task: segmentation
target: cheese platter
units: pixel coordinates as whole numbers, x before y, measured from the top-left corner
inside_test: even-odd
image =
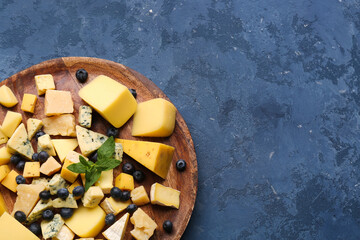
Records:
[[[33,234],[34,239],[77,239],[88,237],[95,239],[180,239],[188,224],[196,201],[198,174],[196,156],[192,139],[184,119],[164,93],[151,81],[139,73],[121,64],[97,58],[77,57],[64,57],[43,62],[20,72],[0,82],[0,147],[0,213],[5,212],[0,218],[0,231],[7,232],[9,239],[15,239],[9,229],[19,229],[23,237]],[[1,226],[2,222],[9,221],[9,217],[15,219],[9,227]]]

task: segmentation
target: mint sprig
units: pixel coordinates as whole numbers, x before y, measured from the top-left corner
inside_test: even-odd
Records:
[[[102,171],[107,171],[112,169],[120,165],[120,161],[113,158],[115,151],[115,142],[112,136],[107,139],[97,151],[98,156],[97,157],[97,161],[94,163],[90,161],[86,161],[85,157],[79,156],[79,163],[75,163],[68,166],[67,168],[71,171],[75,173],[85,173],[85,192],[100,178]]]

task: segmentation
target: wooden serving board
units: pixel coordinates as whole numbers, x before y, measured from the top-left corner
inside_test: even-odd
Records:
[[[62,90],[71,91],[75,110],[74,114],[77,121],[79,106],[85,104],[78,95],[78,90],[99,75],[106,75],[120,82],[129,88],[137,89],[137,103],[156,98],[163,98],[169,100],[163,92],[151,81],[139,73],[121,64],[106,60],[94,58],[78,57],[67,57],[50,60],[35,65],[12,76],[0,83],[0,87],[5,84],[12,89],[19,102],[14,108],[6,108],[0,105],[0,122],[1,124],[8,109],[9,110],[21,113],[23,117],[23,123],[26,124],[26,120],[31,117],[41,119],[45,117],[44,112],[44,96],[39,96],[36,106],[34,114],[23,112],[20,108],[24,92],[37,95],[34,77],[35,75],[44,74],[52,74],[54,78],[57,90]],[[142,170],[146,175],[146,179],[141,185],[144,185],[149,195],[151,185],[156,182],[177,189],[181,191],[180,200],[180,207],[178,210],[166,207],[148,204],[140,207],[155,220],[158,225],[154,235],[151,239],[180,239],[186,228],[191,216],[194,206],[197,192],[198,174],[196,156],[192,139],[187,126],[182,116],[177,111],[176,120],[176,126],[173,134],[167,138],[140,138],[131,136],[132,117],[126,124],[120,128],[119,138],[141,140],[159,142],[173,146],[176,150],[174,155],[172,164],[166,180],[162,179],[136,162],[125,154],[121,165],[114,170],[114,176],[117,176],[121,171],[121,167],[123,163],[128,162],[133,163],[137,169]],[[110,124],[94,111],[92,130],[105,134]],[[0,190],[4,197],[10,212],[12,210],[16,195],[1,185]],[[75,74],[78,68],[85,68],[90,75],[86,83],[82,84],[76,80]],[[167,219],[172,220],[174,228],[171,234],[165,233],[162,227],[163,222]],[[187,169],[183,172],[177,172],[175,164],[178,159],[184,159],[187,163]],[[125,239],[132,239],[130,232],[134,226],[129,222]],[[32,139],[32,143],[36,152],[36,140]],[[100,233],[97,238],[105,239]],[[124,214],[120,213],[117,217],[118,219]],[[135,183],[135,187],[140,185]]]

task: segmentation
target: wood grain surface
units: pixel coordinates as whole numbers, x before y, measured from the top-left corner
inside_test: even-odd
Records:
[[[8,109],[22,114],[24,125],[29,117],[34,117],[40,119],[44,118],[44,96],[39,96],[36,106],[34,114],[23,112],[20,108],[24,92],[37,95],[34,77],[35,75],[44,74],[52,74],[55,81],[56,89],[70,91],[73,97],[75,110],[74,114],[77,121],[79,106],[85,104],[78,95],[78,90],[99,75],[106,75],[120,82],[129,88],[137,89],[137,103],[159,97],[169,100],[165,94],[151,81],[139,73],[121,64],[106,60],[94,58],[78,57],[68,57],[49,60],[35,65],[12,76],[0,83],[0,87],[5,84],[13,90],[19,102],[14,108],[7,108],[0,106],[0,122],[1,124]],[[131,136],[132,117],[126,124],[120,128],[119,138],[151,141],[164,143],[175,147],[175,152],[167,179],[163,180],[129,157],[125,153],[122,164],[114,170],[114,176],[117,176],[121,171],[121,167],[123,163],[130,162],[134,164],[136,168],[145,172],[146,178],[143,184],[149,195],[151,185],[156,182],[177,189],[181,191],[180,200],[180,206],[179,210],[150,204],[140,207],[154,219],[158,225],[154,235],[151,239],[180,239],[186,228],[191,216],[194,206],[197,192],[198,174],[196,156],[192,139],[187,126],[179,112],[177,112],[176,119],[176,126],[173,134],[167,138],[143,138]],[[110,124],[106,121],[98,114],[94,112],[92,130],[105,134]],[[16,195],[1,185],[0,190],[4,197],[10,211],[12,210]],[[86,83],[82,84],[76,80],[75,74],[78,68],[83,68],[87,70],[89,74],[89,78]],[[165,233],[162,227],[163,222],[167,219],[172,220],[174,228],[171,234]],[[187,169],[183,172],[177,172],[175,164],[178,159],[184,159],[187,163]],[[134,226],[129,222],[125,239],[132,239],[130,232]],[[36,152],[36,140],[32,139],[32,143]],[[105,239],[100,233],[97,238]],[[120,213],[117,217],[118,219],[124,214]],[[135,187],[140,185],[135,182]]]

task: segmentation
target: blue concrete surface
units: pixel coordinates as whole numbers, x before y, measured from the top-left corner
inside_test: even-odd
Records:
[[[20,70],[42,61],[63,56],[87,56],[107,59],[122,63],[144,74],[160,87],[176,105],[188,124],[196,146],[199,168],[199,190],[195,210],[183,239],[360,239],[360,111],[360,4],[358,0],[260,0],[256,1],[242,0],[208,1],[204,0],[110,1],[0,0],[0,78],[4,79]]]

